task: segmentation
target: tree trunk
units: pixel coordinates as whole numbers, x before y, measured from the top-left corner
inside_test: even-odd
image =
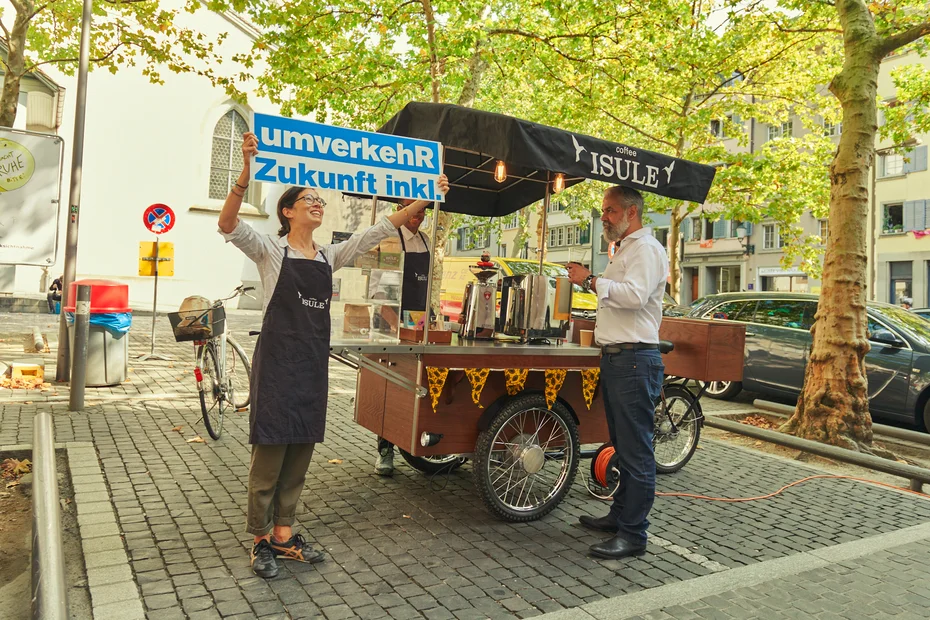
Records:
[[[433,265],[432,279],[433,284],[430,297],[430,307],[437,316],[441,313],[441,285],[443,273],[443,263],[454,214],[440,211],[436,242],[433,250],[435,257]],[[480,41],[476,45],[472,56],[469,61],[469,74],[460,94],[457,104],[468,107],[473,105],[478,92],[482,76],[487,67],[487,63],[481,58]],[[431,6],[428,0],[422,0],[427,20],[431,50],[435,50],[434,20]],[[439,83],[434,64],[431,60],[431,67],[433,102],[439,103]]]
[[[668,255],[670,276],[670,289],[669,294],[679,303],[681,303],[680,295],[681,283],[680,246],[685,241],[680,236],[681,223],[684,218],[684,211],[682,206],[678,206],[671,211],[670,224],[668,240]]]
[[[13,3],[16,12],[13,26],[9,34],[9,49],[2,91],[0,95],[0,126],[12,127],[16,119],[20,90],[21,80],[24,73],[24,53],[27,34],[30,20],[35,8],[33,0],[22,0]]]
[[[826,249],[819,306],[811,332],[813,341],[802,393],[794,414],[783,429],[802,437],[851,449],[871,451],[872,435],[864,357],[870,348],[867,332],[866,296],[867,268],[867,229],[869,202],[868,171],[874,157],[874,143],[877,126],[876,94],[881,59],[874,24],[867,8],[861,1],[839,0],[837,4],[845,40],[844,67],[829,86],[840,102],[843,112],[843,129],[838,149],[830,168],[831,188],[829,225],[831,230]]]

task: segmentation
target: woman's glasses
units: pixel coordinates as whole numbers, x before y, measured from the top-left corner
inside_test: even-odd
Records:
[[[303,201],[308,206],[313,206],[317,205],[324,208],[326,207],[326,202],[321,198],[317,196],[310,195],[306,195],[297,199],[295,202],[299,201]]]

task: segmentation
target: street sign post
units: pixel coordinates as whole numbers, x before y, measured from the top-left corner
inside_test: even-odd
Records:
[[[157,292],[160,263],[166,263],[165,276],[173,276],[173,244],[158,241],[156,236],[156,241],[152,243],[146,242],[140,243],[140,256],[139,275],[154,275],[152,321],[150,353],[139,357],[139,361],[158,360],[170,361],[171,357],[155,354],[155,337],[157,318]],[[143,213],[143,225],[151,232],[157,235],[165,234],[172,229],[176,220],[173,210],[165,204],[156,203],[147,207]],[[167,255],[160,255],[163,249]],[[144,253],[147,248],[150,253]],[[151,264],[151,271],[147,268]]]

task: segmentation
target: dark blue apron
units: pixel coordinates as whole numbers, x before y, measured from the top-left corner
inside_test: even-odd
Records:
[[[404,262],[401,306],[401,311],[424,311],[427,305],[427,295],[428,277],[430,265],[430,252],[407,252],[403,232],[398,228],[398,233],[404,254]],[[419,230],[418,232],[424,244],[428,248],[425,238]]]
[[[323,254],[323,261],[289,258],[286,248],[276,286],[263,318],[261,332],[252,361],[250,431],[249,444],[290,444],[323,442],[327,405],[330,332],[330,302],[332,295],[332,269]]]

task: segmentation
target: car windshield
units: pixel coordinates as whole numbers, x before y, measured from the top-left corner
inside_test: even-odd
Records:
[[[892,319],[894,327],[902,330],[908,336],[919,343],[925,349],[930,350],[930,322],[920,316],[901,308],[894,306],[881,306],[876,308],[881,315]]]
[[[534,275],[538,273],[538,263],[533,262],[513,261],[506,261],[507,266],[510,268],[514,275]],[[544,262],[543,267],[545,274],[551,277],[568,277],[567,269],[563,266]],[[573,285],[574,293],[585,293],[578,284]]]

